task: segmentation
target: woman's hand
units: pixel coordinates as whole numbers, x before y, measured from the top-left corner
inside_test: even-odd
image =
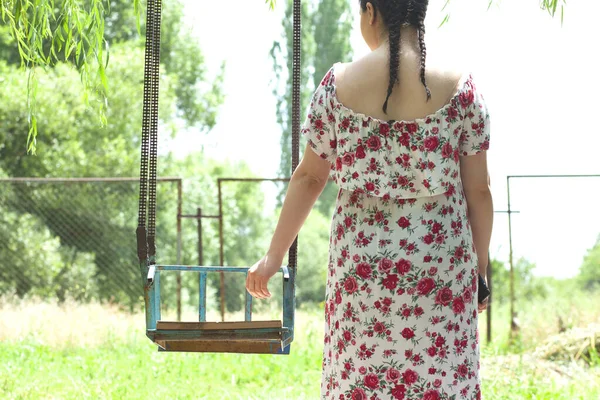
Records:
[[[271,277],[277,273],[281,267],[282,263],[282,259],[268,254],[250,268],[247,275],[246,286],[247,291],[254,297],[261,299],[270,298],[271,294],[268,290],[268,283]]]

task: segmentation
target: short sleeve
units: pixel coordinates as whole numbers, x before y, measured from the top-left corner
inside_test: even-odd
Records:
[[[336,150],[337,146],[336,135],[336,118],[334,114],[334,108],[332,94],[333,86],[331,81],[332,77],[332,70],[330,70],[316,89],[313,95],[310,103],[305,121],[301,128],[301,132],[306,139],[309,146],[322,158],[327,160],[334,165],[337,155]]]
[[[476,88],[470,76],[462,92],[459,95],[459,101],[464,113],[463,130],[460,137],[460,154],[463,156],[469,156],[478,154],[489,149],[490,135],[490,119],[487,106],[482,95]]]

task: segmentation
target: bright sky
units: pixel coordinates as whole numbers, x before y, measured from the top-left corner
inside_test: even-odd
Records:
[[[600,13],[600,2],[568,2],[562,28],[559,18],[552,19],[539,9],[538,0],[497,0],[487,10],[488,0],[450,0],[451,19],[443,27],[437,28],[446,13],[441,11],[446,0],[432,0],[429,6],[426,37],[430,54],[457,59],[474,73],[480,89],[485,95],[492,118],[492,136],[489,164],[496,210],[507,210],[506,176],[528,174],[600,174],[600,164],[597,157],[600,141],[597,121],[600,61],[595,50],[600,33],[597,17]],[[222,60],[227,62],[225,85],[226,100],[220,111],[216,127],[206,136],[193,131],[181,135],[168,145],[178,156],[202,149],[215,158],[247,161],[258,176],[274,177],[278,168],[280,131],[275,119],[275,100],[272,94],[272,64],[268,54],[273,41],[280,36],[280,21],[284,0],[279,0],[277,12],[269,11],[262,0],[228,0],[226,9],[221,2],[187,1],[186,13],[191,28],[197,35],[211,72],[215,73]],[[597,206],[600,195],[600,178],[590,179],[511,179],[511,200],[513,209],[521,212],[513,216],[513,242],[515,257],[524,256],[537,264],[536,274],[563,277],[575,275],[587,249],[593,245],[600,230],[600,211]],[[496,214],[491,250],[494,257],[508,261],[508,231],[506,214]],[[368,52],[356,24],[352,39],[355,59]],[[358,0],[350,0],[352,4],[358,19]]]

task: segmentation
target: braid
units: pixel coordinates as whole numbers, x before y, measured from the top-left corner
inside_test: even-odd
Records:
[[[420,75],[421,81],[425,89],[427,97],[427,101],[429,101],[431,97],[431,93],[426,83],[425,75],[426,53],[426,47],[424,39],[425,33],[425,26],[424,22],[427,5],[428,1],[425,1],[420,4],[421,8],[417,13],[418,34],[419,44],[421,52],[420,69]]]
[[[396,25],[389,26],[389,53],[390,57],[389,62],[389,81],[386,98],[382,108],[384,113],[387,114],[387,109],[389,97],[391,96],[393,89],[395,85],[398,81],[398,75],[400,60],[400,24]]]
[[[425,75],[426,52],[426,48],[424,40],[424,36],[425,30],[423,21],[418,29],[419,43],[421,51],[420,72],[421,81],[425,89],[428,102],[431,97],[431,93],[427,85]]]
[[[424,39],[425,31],[424,20],[428,4],[428,0],[360,0],[361,7],[363,11],[367,9],[367,3],[372,3],[376,12],[380,12],[381,17],[389,32],[389,82],[385,101],[383,105],[383,110],[386,115],[387,111],[388,102],[394,87],[399,81],[398,75],[400,60],[400,39],[401,27],[404,25],[410,25],[417,29],[420,51],[421,51],[420,66],[420,79],[425,89],[428,101],[430,100],[431,94],[426,82],[425,76],[426,48]]]

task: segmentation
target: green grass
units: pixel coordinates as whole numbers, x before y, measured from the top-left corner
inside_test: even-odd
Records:
[[[0,399],[120,399],[188,399],[243,400],[319,399],[323,319],[320,311],[299,312],[296,338],[291,356],[159,353],[143,334],[143,316],[131,316],[106,307],[73,305],[64,306],[32,304],[5,306],[0,303]],[[533,335],[524,326],[522,345],[518,352],[512,352],[502,337],[503,310],[500,306],[497,313],[502,319],[493,318],[497,335],[492,345],[484,346],[482,361],[483,392],[485,399],[600,399],[600,365],[591,368],[528,361],[526,350],[534,345]],[[533,333],[544,329],[549,334],[553,333],[554,320],[548,316],[558,306],[550,302],[541,314],[531,314],[532,322],[526,320]],[[580,322],[598,320],[599,312],[592,306],[599,303],[587,298],[588,306]],[[532,307],[545,307],[538,303]]]

